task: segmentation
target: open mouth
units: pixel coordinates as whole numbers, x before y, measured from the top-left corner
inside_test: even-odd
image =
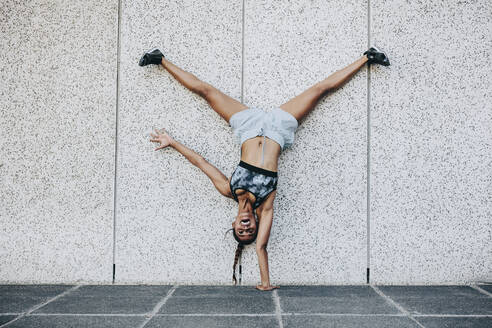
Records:
[[[245,219],[240,221],[241,223],[241,225],[245,225],[245,226],[249,225],[250,221],[250,219]]]

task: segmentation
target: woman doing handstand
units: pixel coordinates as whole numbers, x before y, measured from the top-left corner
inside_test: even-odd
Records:
[[[279,287],[270,285],[267,246],[273,219],[273,206],[278,178],[277,173],[278,159],[282,150],[292,145],[299,122],[312,110],[323,95],[338,88],[354,75],[363,65],[375,63],[389,66],[389,61],[385,53],[372,46],[356,61],[312,86],[291,100],[268,112],[258,108],[250,108],[223,93],[209,84],[200,80],[192,74],[181,69],[166,59],[158,49],[153,49],[143,54],[138,65],[160,64],[184,86],[204,98],[209,104],[232,128],[241,145],[241,160],[229,179],[219,170],[194,151],[175,140],[164,131],[158,130],[152,133],[150,141],[160,143],[156,150],[168,147],[174,148],[209,177],[215,187],[223,196],[231,198],[238,202],[238,213],[232,224],[232,233],[238,243],[233,264],[233,280],[236,284],[235,269],[244,245],[251,244],[256,240],[256,251],[260,270],[261,284],[255,287],[261,290],[271,290]]]

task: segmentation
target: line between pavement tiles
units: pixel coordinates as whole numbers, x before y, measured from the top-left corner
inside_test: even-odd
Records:
[[[139,326],[139,328],[143,328],[158,312],[162,307],[174,293],[177,287],[178,286],[173,286],[168,292],[166,296],[159,302],[156,304],[152,312],[148,314],[148,316],[144,322]]]
[[[279,328],[283,328],[282,313],[280,302],[280,298],[278,295],[278,294],[277,290],[273,290],[272,295],[275,305],[276,316],[279,324]]]
[[[55,296],[42,303],[36,305],[32,307],[27,311],[10,321],[0,326],[0,328],[3,328],[8,326],[19,319],[29,315],[34,311],[35,311],[40,308],[63,296],[64,296],[81,287],[83,285],[77,285],[62,292],[62,293]]]
[[[418,321],[406,310],[399,304],[383,293],[380,289],[375,286],[371,284],[370,285],[372,289],[378,294],[382,297],[391,305],[395,306],[398,310],[404,314],[410,319],[416,323],[419,327],[424,328],[426,328]]]

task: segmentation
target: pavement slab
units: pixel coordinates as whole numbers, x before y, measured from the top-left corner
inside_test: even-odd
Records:
[[[26,316],[8,325],[9,328],[68,328],[66,327],[75,328],[86,328],[90,327],[105,328],[132,328],[136,327],[144,321],[145,317],[126,317],[104,316]]]
[[[488,328],[492,327],[492,317],[417,317],[416,319],[427,328]]]
[[[352,297],[284,297],[280,299],[282,311],[296,313],[328,313],[337,314],[341,313],[346,314],[396,314],[400,313],[397,308],[387,303],[383,298],[369,297],[362,297],[358,298]]]
[[[169,291],[173,286],[149,285],[86,285],[79,288],[71,293],[71,295],[85,297],[165,297]]]
[[[94,314],[123,314],[127,313],[136,314],[142,314],[152,311],[156,304],[165,297],[171,288],[170,286],[156,286],[122,285],[110,286],[89,285],[80,287],[80,288],[38,309],[35,313]]]
[[[19,296],[5,296],[1,295],[0,298],[0,313],[19,313],[27,311],[38,304],[42,303],[47,299],[43,298],[38,298]]]
[[[171,297],[159,312],[162,313],[187,314],[191,313],[208,314],[247,314],[268,313],[273,314],[275,311],[275,306],[272,298],[258,297],[252,297],[231,296],[227,297]]]
[[[28,297],[36,297],[47,298],[55,296],[73,287],[73,285],[0,285],[0,297],[7,295],[19,296]]]
[[[417,328],[419,327],[415,322],[408,318],[404,317],[372,316],[309,316],[298,315],[294,316],[283,316],[283,324],[284,328],[300,328],[298,327],[307,328],[392,328],[396,327],[401,328]]]
[[[275,311],[275,305],[271,293],[266,293],[249,286],[184,286],[176,289],[172,296],[160,310],[159,313],[172,314],[191,314],[195,313],[202,314],[263,314],[268,313],[273,314]]]
[[[158,297],[141,297],[137,298],[127,297],[102,297],[98,298],[94,297],[88,297],[72,296],[68,295],[60,298],[42,307],[33,313],[58,314],[144,314],[152,311],[155,306],[162,298]]]
[[[284,286],[277,290],[280,297],[349,297],[374,297],[378,296],[376,292],[369,286],[363,285],[358,285],[352,286],[348,285],[348,286]]]
[[[384,298],[379,295],[369,286],[297,286],[295,287],[288,287],[279,289],[278,294],[280,298],[281,308],[283,312],[305,313],[330,313],[373,314],[397,314],[401,312],[394,306],[388,303]]]
[[[378,288],[385,294],[412,314],[437,314],[492,315],[492,298],[468,286],[382,286]]]
[[[204,316],[175,316],[171,317],[163,316],[155,316],[144,328],[194,328],[198,327],[203,328],[240,328],[244,327],[253,328],[275,328],[280,326],[275,316],[263,316],[259,317],[239,316],[212,316],[208,317]]]
[[[0,315],[0,325],[2,325],[12,320],[16,317],[18,316],[15,315]]]
[[[55,296],[60,294],[74,286],[62,285],[0,285],[0,313],[18,313],[27,311],[34,306],[42,303]]]
[[[222,297],[233,296],[256,297],[271,298],[271,294],[260,291],[256,289],[251,286],[183,286],[177,288],[172,297]]]

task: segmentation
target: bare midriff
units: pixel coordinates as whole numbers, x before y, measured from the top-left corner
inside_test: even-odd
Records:
[[[249,164],[262,168],[266,170],[277,172],[278,162],[278,158],[281,152],[281,148],[278,143],[266,137],[258,136],[247,140],[242,144],[241,151],[241,160]],[[265,142],[264,149],[262,149],[264,140]],[[263,153],[263,165],[262,162],[262,151]]]

